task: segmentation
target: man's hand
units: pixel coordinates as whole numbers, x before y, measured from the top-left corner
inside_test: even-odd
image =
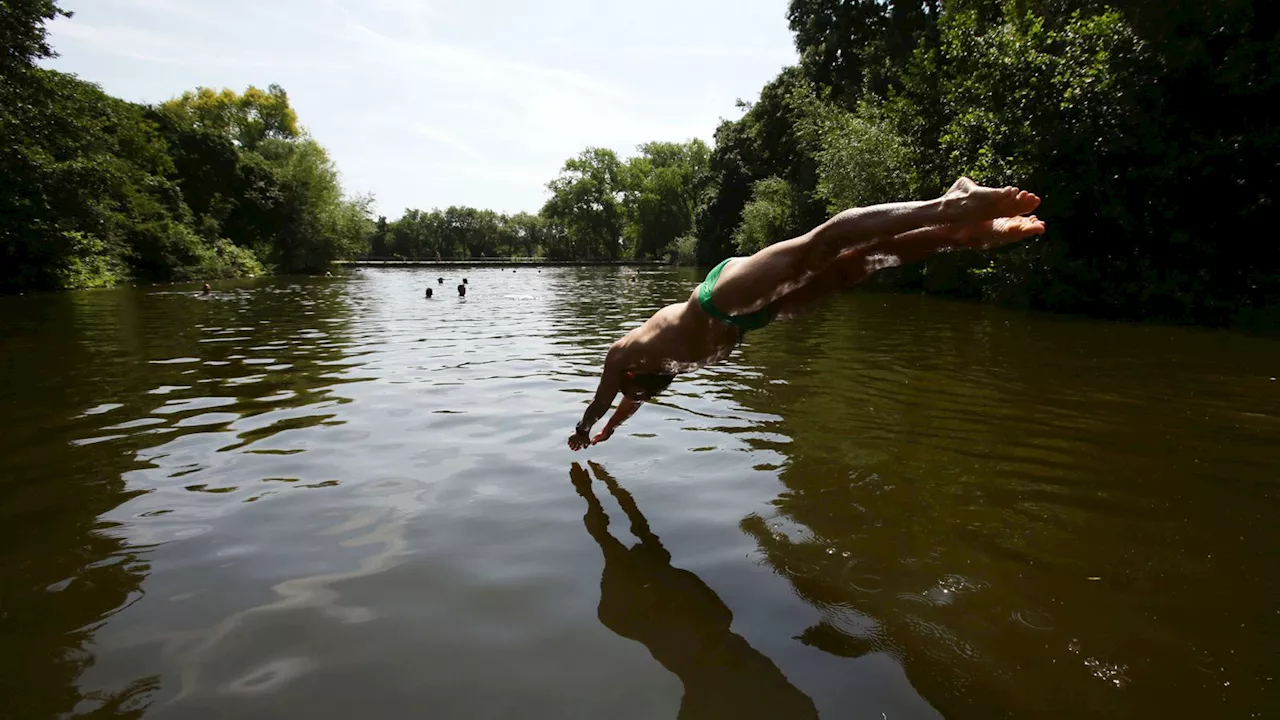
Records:
[[[591,445],[595,445],[603,442],[609,439],[612,435],[616,426],[609,425],[601,432],[596,435],[590,442]]]
[[[582,449],[593,443],[588,433],[575,431],[568,439],[568,444],[571,449],[575,451]]]

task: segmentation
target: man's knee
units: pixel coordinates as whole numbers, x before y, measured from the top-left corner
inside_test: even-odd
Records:
[[[806,243],[806,251],[801,258],[800,267],[796,269],[805,274],[819,272],[829,266],[840,255],[842,248],[830,237],[820,233],[815,233]]]

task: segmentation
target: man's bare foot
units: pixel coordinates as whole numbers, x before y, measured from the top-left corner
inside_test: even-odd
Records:
[[[976,222],[962,226],[959,234],[963,247],[976,250],[985,250],[1018,242],[1045,232],[1046,227],[1043,221],[1033,215],[1027,217],[1019,216],[998,218]]]
[[[1040,197],[1012,186],[1001,188],[991,188],[978,185],[966,177],[960,177],[942,197],[943,203],[943,212],[950,222],[966,223],[994,218],[1017,216],[1033,211],[1040,203]]]

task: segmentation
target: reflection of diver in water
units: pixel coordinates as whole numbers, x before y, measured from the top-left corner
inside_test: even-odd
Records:
[[[717,594],[692,572],[670,566],[671,557],[651,530],[632,498],[599,464],[589,463],[597,478],[606,485],[630,520],[630,530],[641,542],[630,549],[608,533],[609,520],[591,488],[591,476],[576,462],[570,471],[573,484],[589,505],[583,523],[604,552],[604,562],[598,618],[615,633],[644,644],[656,660],[679,677],[685,688],[679,718],[817,718],[817,711],[810,698],[794,687],[772,661],[730,630],[733,615]]]

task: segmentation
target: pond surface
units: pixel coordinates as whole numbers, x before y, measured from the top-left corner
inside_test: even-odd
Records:
[[[171,286],[0,299],[0,716],[207,718],[986,718],[1275,717],[1280,710],[1280,343],[1220,331],[1094,323],[913,296],[847,293],[811,316],[755,332],[729,362],[680,379],[605,444],[574,455],[564,441],[588,402],[606,345],[663,304],[689,296],[694,272],[603,268],[365,270],[338,279],[272,279],[225,284],[209,297]],[[451,289],[468,277],[466,299]]]

